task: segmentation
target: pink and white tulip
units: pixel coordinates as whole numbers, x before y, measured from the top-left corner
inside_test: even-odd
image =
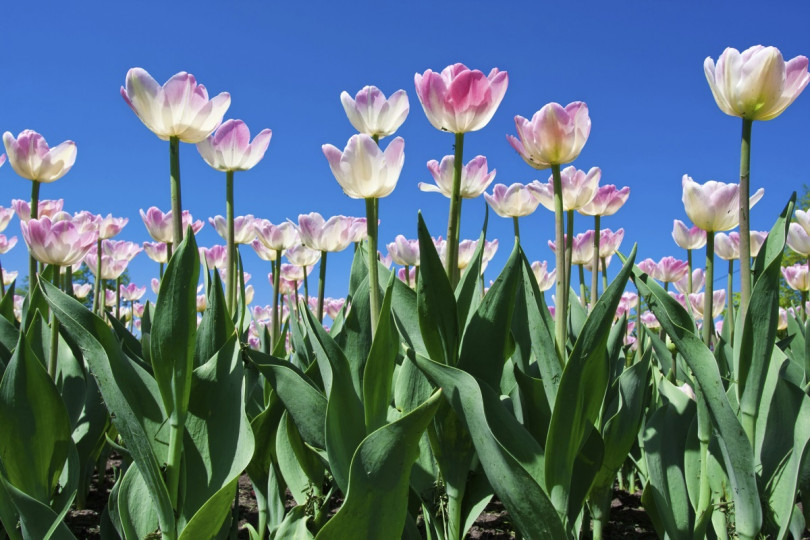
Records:
[[[66,141],[54,147],[50,148],[42,135],[32,130],[24,130],[16,138],[9,132],[3,133],[3,140],[10,165],[19,176],[36,182],[47,183],[57,180],[63,176],[71,169],[75,162],[77,151],[76,144],[72,141]]]
[[[522,217],[532,214],[536,209],[540,202],[532,188],[526,185],[518,183],[515,183],[509,186],[502,184],[495,184],[492,195],[484,192],[484,198],[493,210],[501,217]]]
[[[16,235],[8,239],[4,234],[0,234],[0,254],[5,254],[10,250],[16,245],[18,240]]]
[[[215,245],[209,248],[205,247],[199,247],[200,259],[205,260],[206,264],[209,269],[223,269],[226,267],[227,253],[227,247],[223,245]]]
[[[695,318],[700,319],[704,318],[704,303],[705,293],[703,292],[690,294],[688,296]],[[716,318],[723,310],[725,306],[726,296],[726,290],[723,289],[713,291],[712,300],[712,319]]]
[[[518,136],[507,135],[508,140],[512,146],[529,165],[537,169],[546,169],[552,166],[569,163],[577,158],[589,136],[591,125],[587,105],[583,102],[574,102],[564,107],[557,103],[549,103],[534,114],[531,120],[518,116],[514,117]]]
[[[317,212],[299,215],[299,233],[302,241],[306,246],[319,251],[334,252],[343,251],[352,243],[351,228],[353,218],[340,215],[334,216],[326,220]]]
[[[598,188],[594,197],[590,202],[578,209],[581,214],[592,216],[607,216],[615,214],[626,202],[629,197],[630,191],[630,187],[624,187],[618,190],[615,185],[609,184]]]
[[[53,222],[47,216],[40,219],[31,219],[20,224],[22,234],[32,257],[42,263],[63,266],[71,266],[79,262],[96,243],[96,235],[90,232],[80,233],[77,226],[69,219]]]
[[[15,212],[13,208],[9,207],[10,208],[0,207],[0,232],[4,231],[8,225]],[[30,217],[30,210],[29,215]]]
[[[703,269],[697,268],[692,271],[692,291],[689,290],[688,278],[688,274],[674,283],[676,290],[682,294],[687,294],[699,292],[703,287],[705,283],[705,274]]]
[[[243,121],[230,119],[221,124],[216,131],[197,144],[197,149],[204,161],[213,168],[220,171],[243,171],[251,169],[263,158],[269,145],[272,134],[271,129],[264,129],[250,142],[250,130]]]
[[[489,171],[486,158],[480,154],[461,167],[460,197],[469,199],[479,197],[493,181],[496,174],[496,170]],[[455,157],[451,154],[442,158],[441,163],[435,160],[428,161],[427,166],[436,184],[431,184],[422,182],[418,183],[418,188],[425,192],[438,192],[450,199],[452,195]]]
[[[808,275],[808,268],[807,264],[802,264],[798,263],[791,266],[782,268],[782,273],[785,280],[792,289],[804,292],[810,291],[810,278]]]
[[[125,301],[134,302],[140,300],[146,292],[146,287],[144,286],[140,287],[133,283],[126,285],[121,285],[119,290],[121,299]]]
[[[167,244],[162,242],[143,242],[143,249],[149,258],[155,262],[164,264],[168,262],[168,255]]]
[[[290,247],[300,241],[298,230],[295,224],[287,221],[281,223],[276,225],[265,219],[256,219],[254,222],[254,227],[257,240],[263,244],[267,249],[280,251]]]
[[[395,263],[404,266],[419,266],[420,262],[420,253],[418,240],[415,239],[411,240],[407,239],[402,235],[398,235],[393,242],[387,245],[388,252]]]
[[[93,285],[89,283],[77,284],[79,283],[73,283],[73,292],[74,296],[78,299],[82,299],[87,298],[92,290]]]
[[[674,222],[672,236],[677,245],[686,250],[699,249],[705,246],[707,240],[706,231],[695,225],[689,229],[683,221],[675,219]]]
[[[254,224],[255,220],[254,215],[249,215],[234,217],[234,244],[248,244],[252,242],[256,236],[255,228]],[[214,227],[216,231],[223,239],[227,239],[227,220],[223,217],[219,215],[209,218],[209,223]]]
[[[562,188],[563,210],[567,211],[580,209],[591,202],[596,194],[601,176],[601,169],[594,167],[587,172],[577,169],[572,165],[561,170],[561,182]],[[554,183],[552,175],[545,184],[535,181],[528,185],[543,206],[554,212]]]
[[[789,231],[787,237],[787,244],[793,251],[806,257],[810,257],[810,212],[799,210],[795,210],[794,215],[795,221],[789,225]]]
[[[539,288],[541,292],[551,289],[556,283],[556,269],[548,271],[548,265],[547,261],[540,262],[536,261],[530,264]]]
[[[291,246],[284,251],[284,255],[291,264],[300,267],[309,267],[310,269],[321,259],[321,252],[310,248],[301,243],[298,243]]]
[[[172,210],[164,213],[155,207],[151,207],[145,212],[141,208],[140,213],[149,234],[157,242],[174,243],[172,227]],[[182,211],[182,221],[184,232],[190,225],[195,235],[201,230],[204,224],[201,220],[193,221],[193,218],[188,210]]]
[[[340,96],[341,102],[348,118],[352,125],[358,132],[374,137],[381,138],[393,134],[404,122],[409,112],[409,102],[405,90],[399,90],[395,92],[388,98],[375,86],[364,86],[353,99],[348,92],[343,91]]]
[[[56,200],[38,200],[38,218],[47,217],[52,219],[63,209],[64,199],[58,199]],[[25,200],[16,199],[12,199],[11,205],[21,222],[28,221],[31,216],[31,210],[29,202]]]
[[[357,199],[382,198],[392,193],[397,184],[404,161],[404,140],[400,137],[395,138],[384,151],[378,145],[371,137],[365,134],[352,135],[342,152],[333,145],[327,144],[322,146],[323,152],[337,181],[349,197]]]
[[[686,212],[692,222],[703,230],[713,232],[731,230],[739,225],[739,184],[730,184],[714,181],[709,181],[703,184],[696,183],[692,178],[685,174],[682,180],[683,194],[682,198]],[[762,197],[764,193],[764,188],[760,188],[750,198],[750,207],[754,206]]]

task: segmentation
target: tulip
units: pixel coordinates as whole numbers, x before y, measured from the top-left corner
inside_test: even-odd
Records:
[[[734,313],[733,308],[733,288],[734,260],[740,260],[740,246],[741,242],[739,233],[735,231],[727,235],[723,233],[717,233],[714,240],[715,252],[720,258],[728,261],[727,286],[728,293],[727,298],[726,320],[728,321],[731,339],[733,339],[733,333],[734,329],[733,320]],[[767,232],[751,231],[751,252],[752,256],[756,256],[764,241],[767,236]]]
[[[150,282],[150,286],[155,295],[159,294],[160,282],[157,278],[152,278]]]
[[[409,103],[407,95],[404,90],[395,91],[388,99],[376,86],[365,86],[356,95],[354,99],[345,91],[341,92],[340,99],[346,114],[353,127],[359,132],[377,139],[393,134],[404,122],[409,112]]]
[[[346,300],[345,298],[340,298],[336,299],[330,298],[325,298],[325,310],[326,314],[330,319],[335,320],[339,313],[343,308],[345,306]]]
[[[543,292],[550,289],[555,284],[556,269],[549,272],[547,268],[548,263],[545,261],[542,262],[536,261],[530,264],[538,286],[539,290]]]
[[[403,282],[407,285],[412,288],[416,288],[416,281],[417,267],[405,267],[397,270],[397,275],[398,279]]]
[[[787,243],[790,248],[797,253],[805,257],[810,257],[810,212],[800,210],[796,210],[794,216],[796,221],[790,224],[787,239]]]
[[[233,240],[235,244],[249,244],[256,238],[256,234],[254,225],[255,217],[250,215],[236,217],[233,222],[234,228]],[[224,217],[218,215],[211,218],[209,218],[209,222],[215,229],[222,238],[227,240],[228,232],[228,223]]]
[[[256,235],[256,239],[262,243],[265,247],[274,251],[281,251],[290,247],[300,241],[298,231],[295,224],[290,222],[283,222],[277,226],[265,219],[257,219],[253,222]]]
[[[99,220],[98,227],[99,239],[102,240],[111,238],[119,233],[128,222],[128,218],[116,218],[109,214],[106,217],[98,216]]]
[[[415,74],[415,85],[418,98],[429,121],[437,129],[458,134],[480,130],[490,121],[503,98],[508,85],[508,73],[494,68],[486,77],[481,71],[468,69],[461,62],[447,67],[439,74],[429,69],[422,74]]]
[[[705,246],[706,242],[706,230],[703,229],[696,225],[689,229],[681,220],[675,219],[672,236],[678,246],[686,250],[699,249]]]
[[[321,257],[321,252],[317,250],[311,249],[304,245],[299,243],[291,246],[284,251],[284,255],[291,264],[301,267],[311,267],[319,261]]]
[[[250,170],[263,158],[269,145],[272,134],[271,129],[263,129],[250,143],[250,131],[246,124],[241,120],[230,119],[221,124],[216,131],[201,141],[197,143],[197,149],[206,163],[213,168],[220,171],[229,172]]]
[[[160,242],[143,242],[143,249],[147,256],[155,262],[162,264],[168,263],[167,252],[167,247],[166,243]]]
[[[70,266],[79,262],[85,255],[95,242],[95,234],[86,232],[79,233],[75,224],[70,219],[54,222],[46,216],[40,219],[31,219],[20,224],[23,237],[32,256],[41,263],[59,266]]]
[[[739,184],[730,184],[714,181],[709,181],[701,185],[697,183],[688,175],[684,175],[682,180],[683,192],[682,198],[687,214],[696,225],[705,231],[710,232],[726,231],[735,228],[739,223],[739,217],[736,212],[740,196]],[[764,194],[764,188],[760,188],[750,199],[750,206],[754,206]]]
[[[640,320],[648,329],[655,330],[660,329],[660,323],[655,316],[651,311],[646,311],[640,315]]]
[[[591,249],[594,233],[593,229],[588,231],[575,235],[571,242],[572,248],[572,257],[571,264],[583,265],[591,263],[593,257],[593,253]],[[556,253],[556,242],[549,240],[548,245],[552,251]]]
[[[716,318],[723,310],[726,300],[726,292],[723,288],[712,292],[712,299],[710,303],[705,302],[705,296],[708,294],[703,292],[690,294],[688,297],[694,314],[699,319],[704,318],[707,311],[706,307],[711,306],[711,319]],[[707,323],[704,320],[704,325]]]
[[[368,222],[367,218],[356,217],[352,217],[352,222],[349,235],[350,235],[352,243],[356,244],[368,239]],[[378,224],[379,226],[379,219]]]
[[[468,199],[475,198],[481,195],[494,179],[497,170],[488,171],[487,161],[484,156],[478,155],[461,168],[461,176],[459,196]],[[436,185],[421,182],[417,185],[420,190],[426,192],[439,192],[448,198],[452,198],[453,180],[455,165],[455,156],[449,155],[442,158],[441,163],[435,160],[428,161],[427,166],[433,177]]]
[[[8,238],[4,235],[0,233],[0,254],[6,253],[11,249],[17,244],[17,237],[15,236]]]
[[[555,236],[557,245],[561,243],[565,234],[565,228],[563,220],[563,192],[560,165],[573,161],[580,153],[589,135],[591,126],[587,105],[582,102],[573,102],[564,108],[556,103],[549,103],[534,114],[531,121],[519,116],[514,117],[519,138],[507,134],[507,139],[513,147],[530,166],[537,169],[552,168],[555,220]],[[561,298],[562,314],[555,319],[555,334],[560,362],[564,363],[567,353],[565,346],[566,340],[567,298],[570,269],[557,273],[556,296]],[[557,251],[557,269],[567,269],[565,251],[563,247]]]
[[[416,91],[425,112],[432,125],[438,129],[455,133],[453,179],[450,200],[447,235],[450,248],[446,251],[445,266],[452,288],[457,284],[460,276],[457,263],[461,212],[461,192],[464,133],[481,129],[488,123],[504,96],[508,83],[508,73],[493,69],[488,76],[477,70],[471,70],[459,63],[444,69],[440,74],[427,70],[423,75],[415,74]]]
[[[205,261],[208,268],[222,269],[226,268],[227,256],[227,247],[223,245],[215,245],[210,248],[202,247],[199,248],[200,254],[200,259]]]
[[[121,297],[123,300],[133,302],[140,300],[146,291],[146,286],[140,287],[132,283],[125,286],[123,285],[119,288]]]
[[[306,246],[320,251],[331,252],[337,252],[346,249],[351,242],[350,230],[352,225],[352,218],[340,215],[325,220],[319,213],[312,213],[299,215],[299,233],[302,241]]]
[[[275,250],[269,249],[257,239],[254,239],[250,244],[254,251],[260,259],[271,262],[275,261],[277,257],[277,253]]]
[[[15,212],[14,208],[5,208],[0,205],[0,232],[3,232],[7,227],[9,223]],[[30,216],[30,212],[28,215]]]
[[[38,183],[49,183],[59,179],[69,171],[75,162],[77,150],[74,141],[66,141],[54,147],[50,148],[42,135],[32,130],[24,130],[16,138],[9,132],[3,133],[3,140],[10,164],[16,173],[22,177]]]
[[[785,308],[779,307],[779,312],[778,319],[777,330],[780,331],[786,330],[788,326],[787,311]]]
[[[500,216],[516,218],[529,215],[535,211],[540,202],[535,193],[529,186],[518,183],[514,183],[509,186],[502,184],[495,184],[492,195],[485,193],[484,198],[493,210]]]
[[[407,267],[416,267],[420,265],[420,254],[418,240],[415,239],[411,240],[406,239],[403,235],[397,235],[394,242],[387,244],[387,250],[395,263]]]
[[[157,242],[163,242],[172,245],[175,241],[172,224],[173,220],[173,215],[172,211],[164,213],[155,207],[151,207],[145,212],[141,209],[140,214],[150,236]],[[205,224],[200,220],[194,221],[188,210],[182,212],[182,229],[192,226],[192,230],[196,235]]]
[[[705,274],[703,269],[698,268],[693,270],[691,274],[684,277],[680,280],[675,282],[674,285],[677,291],[682,294],[686,294],[698,292],[703,288],[705,280]]]
[[[586,173],[570,165],[561,171],[563,210],[567,211],[578,210],[591,203],[597,193],[598,185],[601,175],[601,170],[597,167],[592,168]],[[554,212],[554,182],[553,174],[545,184],[535,181],[528,185],[543,206]]]
[[[466,268],[472,262],[472,258],[478,246],[478,240],[463,240],[459,246],[459,256],[458,263],[460,271]],[[483,273],[488,263],[494,256],[497,251],[499,243],[497,239],[490,241],[485,241],[484,248],[482,251],[482,267],[481,272]]]
[[[0,269],[0,275],[3,277],[0,281],[4,287],[11,285],[11,283],[15,282],[19,274],[17,271],[7,271],[4,269]],[[5,295],[5,292],[2,293]]]
[[[384,152],[370,136],[358,133],[350,138],[343,152],[329,144],[322,145],[322,150],[328,161],[333,174],[348,197],[359,199],[372,199],[386,197],[395,189],[404,161],[404,140],[400,137],[395,138]]]
[[[758,45],[741,52],[732,48],[726,48],[719,58],[716,65],[712,58],[707,57],[704,62],[704,71],[712,93],[719,108],[728,115],[750,120],[770,120],[780,115],[798,96],[810,81],[808,70],[808,58],[799,55],[786,63],[777,48]]]
[[[802,292],[806,294],[810,289],[810,279],[808,276],[808,268],[807,264],[798,263],[791,266],[782,268],[782,273],[785,280],[792,289]],[[805,299],[803,299],[802,306],[804,303]]]
[[[73,283],[73,292],[74,296],[78,299],[83,299],[88,297],[92,289],[92,284],[88,283],[81,284]]]
[[[39,201],[38,208],[38,217],[48,217],[52,219],[57,214],[62,211],[64,202],[63,199],[53,200],[48,200],[44,199]],[[12,199],[11,204],[16,214],[21,221],[27,221],[32,217],[31,208],[27,200]]]

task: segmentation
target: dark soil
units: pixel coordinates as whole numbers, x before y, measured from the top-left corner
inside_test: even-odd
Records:
[[[605,539],[652,539],[657,538],[650,521],[641,505],[640,494],[632,494],[622,491],[616,490],[612,501],[610,519],[605,529]],[[95,540],[100,538],[100,518],[113,484],[113,468],[121,464],[118,460],[110,460],[101,487],[95,475],[93,479],[92,486],[85,510],[71,510],[66,517],[66,524],[77,538]],[[512,524],[507,511],[499,500],[493,500],[479,517],[469,532],[467,538],[478,540],[501,540],[515,538]],[[244,524],[249,523],[255,528],[258,524],[258,509],[251,484],[246,474],[239,479],[238,539],[250,538]],[[342,501],[337,499],[335,511]],[[289,506],[295,504],[290,497]],[[590,534],[585,534],[582,538],[590,538]]]

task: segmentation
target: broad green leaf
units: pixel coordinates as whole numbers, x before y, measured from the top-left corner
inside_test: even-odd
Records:
[[[313,489],[320,495],[324,477],[324,467],[317,455],[305,446],[289,414],[285,411],[281,418],[276,434],[275,444],[278,464],[286,484],[296,502],[300,505],[304,505],[307,501],[307,493]]]
[[[70,531],[63,521],[67,510],[59,514],[45,504],[13,486],[0,471],[0,482],[8,495],[20,518],[20,530],[23,539],[75,540],[75,536]],[[11,538],[17,538],[16,526],[12,530],[6,529]]]
[[[227,310],[226,303],[219,272],[215,270],[212,282],[207,291],[207,302],[205,311],[196,335],[196,345],[194,353],[194,367],[199,366],[203,364],[221,349],[226,342],[235,332],[234,323]]]
[[[186,417],[192,376],[196,328],[196,289],[199,276],[199,257],[194,234],[188,233],[176,249],[171,258],[161,281],[153,319],[150,341],[150,355],[155,377],[168,415],[181,421]]]
[[[704,394],[713,425],[719,436],[718,440],[731,486],[736,510],[736,526],[739,533],[751,537],[757,535],[762,525],[762,514],[755,475],[753,451],[726,394],[716,361],[712,353],[694,332],[694,322],[685,309],[658,284],[636,268],[634,272],[636,285],[665,331],[670,337],[694,375],[699,388]]]
[[[166,461],[166,442],[157,438],[166,419],[155,380],[135,364],[125,357],[116,339],[104,321],[93,314],[82,305],[48,283],[43,283],[43,292],[60,323],[81,349],[97,382],[105,403],[113,418],[113,423],[127,444],[127,448],[137,463],[152,500],[158,509],[161,530],[174,530],[175,525],[174,514],[166,486],[163,480],[160,464]]]
[[[392,275],[387,286],[381,307],[379,321],[375,336],[365,366],[363,377],[363,387],[366,430],[370,433],[385,424],[391,398],[392,379],[397,355],[399,348],[399,336],[395,328],[390,312],[395,276]]]
[[[744,318],[741,331],[737,330],[735,339],[734,360],[741,414],[745,423],[747,418],[756,418],[760,398],[774,347],[778,320],[778,311],[782,256],[784,251],[787,232],[796,194],[794,193],[769,233],[758,255],[755,266],[755,281],[752,289],[747,312],[743,314]]]
[[[504,407],[499,398],[489,385],[479,383],[475,378],[461,370],[434,362],[417,354],[414,361],[443,391],[445,397],[466,425],[471,435],[482,466],[493,489],[505,506],[518,529],[525,539],[541,538],[554,539],[566,538],[566,533],[553,505],[542,487],[545,474],[543,451],[533,438]]]
[[[248,352],[250,358],[274,388],[285,407],[289,412],[300,432],[304,442],[315,448],[325,449],[326,445],[324,433],[326,419],[327,399],[303,373],[288,362],[282,361],[252,350]]]
[[[411,466],[418,455],[418,441],[441,402],[441,393],[437,392],[418,408],[405,415],[398,420],[375,431],[362,441],[352,459],[348,488],[343,505],[335,516],[319,531],[317,538],[322,540],[329,539],[341,540],[356,537],[358,533],[367,538],[399,538],[404,527],[407,513],[408,490]]]
[[[470,263],[465,270],[455,290],[455,296],[457,304],[458,318],[459,322],[462,327],[466,327],[468,322],[469,316],[474,313],[480,300],[481,292],[482,258],[485,245],[489,210],[489,206],[485,204],[485,212],[484,221],[476,249],[473,255]]]
[[[118,512],[125,538],[145,538],[157,531],[158,527],[158,512],[151,500],[148,488],[141,474],[137,463],[133,463],[127,470],[122,480],[118,494]]]
[[[531,434],[539,445],[545,445],[551,418],[551,411],[545,391],[543,381],[525,374],[515,366],[514,375],[520,390],[523,414],[523,425]]]
[[[178,540],[193,540],[210,537],[214,531],[219,530],[231,512],[231,505],[233,504],[238,484],[238,475],[214,493],[194,515],[182,531]]]
[[[454,294],[446,273],[429,232],[420,213],[418,219],[418,237],[420,252],[420,278],[417,285],[417,308],[422,338],[430,358],[449,365],[456,365],[460,335],[459,321]]]
[[[0,300],[0,317],[9,323],[16,326],[18,324],[14,312],[14,300],[16,279],[6,289],[5,295]]]
[[[348,362],[352,383],[358,396],[362,396],[362,377],[365,365],[372,346],[371,325],[371,314],[368,281],[364,279],[358,286],[352,298],[351,308],[345,320],[343,330],[340,335],[340,339],[334,340],[339,346]]]
[[[572,527],[577,515],[571,515],[570,509],[576,505],[570,494],[576,490],[580,493],[588,491],[574,485],[575,462],[599,416],[608,383],[607,344],[611,326],[622,294],[630,274],[636,251],[634,247],[627,261],[615,279],[600,298],[585,322],[563,371],[552,415],[545,447],[546,457],[546,487],[556,508],[562,517],[567,516],[567,527]]]
[[[310,540],[314,537],[307,527],[307,522],[309,518],[306,513],[306,508],[303,506],[296,506],[288,513],[280,525],[273,537],[274,540]]]
[[[496,389],[500,381],[505,360],[505,352],[510,334],[512,314],[515,303],[515,295],[521,276],[520,246],[516,243],[503,270],[491,287],[465,329],[459,359],[459,368],[482,381],[488,382]]]
[[[0,384],[0,460],[9,484],[41,503],[48,505],[67,458],[71,441],[70,436],[71,427],[67,411],[58,390],[40,362],[34,355],[22,331],[14,353]]]

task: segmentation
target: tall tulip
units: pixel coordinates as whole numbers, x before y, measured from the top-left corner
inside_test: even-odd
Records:
[[[428,120],[436,129],[455,133],[453,182],[451,191],[447,238],[449,245],[446,254],[446,267],[451,284],[454,288],[460,276],[457,265],[461,208],[461,186],[464,133],[480,130],[490,121],[505,95],[508,84],[508,73],[494,68],[487,76],[478,70],[471,70],[461,63],[456,63],[437,73],[429,69],[422,74],[415,74],[415,83],[416,91]]]
[[[183,228],[179,157],[179,141],[195,144],[202,142],[222,123],[224,115],[230,105],[230,95],[224,92],[209,100],[208,93],[204,85],[198,84],[194,76],[185,72],[176,73],[161,87],[144,68],[134,67],[127,72],[125,86],[120,89],[121,96],[147,128],[163,140],[169,141],[170,161],[170,176],[173,238],[178,242],[182,240],[184,232]],[[179,456],[171,456],[169,466],[169,490],[173,506],[177,506],[177,486],[178,478]],[[174,441],[182,447],[182,440]],[[181,434],[172,432],[175,437]],[[172,445],[173,452],[178,450]]]
[[[287,221],[276,225],[265,219],[258,219],[253,222],[257,240],[253,242],[258,242],[265,248],[272,251],[275,255],[273,262],[273,275],[275,280],[273,284],[273,318],[272,345],[274,349],[279,338],[281,317],[279,313],[280,277],[281,252],[300,241],[298,230],[295,224]]]
[[[333,174],[348,197],[357,199],[362,198],[366,203],[366,219],[368,243],[368,259],[372,336],[376,333],[380,304],[380,294],[378,281],[377,254],[378,199],[389,195],[396,186],[404,161],[404,140],[400,137],[394,138],[384,152],[371,136],[360,133],[350,138],[343,152],[329,144],[323,145],[322,150],[328,161]],[[319,301],[319,319],[322,319],[322,301]]]
[[[531,120],[516,115],[515,120],[518,137],[507,135],[507,139],[512,146],[531,167],[541,170],[551,168],[553,183],[556,245],[561,246],[556,252],[557,279],[556,288],[556,298],[561,300],[561,309],[555,318],[555,334],[560,362],[564,363],[567,358],[566,340],[567,326],[567,308],[565,300],[568,290],[565,249],[562,243],[565,235],[562,179],[560,165],[568,163],[577,158],[590,134],[591,124],[587,106],[584,102],[574,102],[564,107],[557,103],[549,103],[534,114]]]
[[[689,270],[687,276],[689,283],[688,287],[691,293],[692,286],[691,282],[693,269],[692,258],[692,250],[701,248],[705,246],[707,236],[706,231],[695,225],[691,228],[687,227],[685,223],[676,219],[673,226],[672,236],[677,245],[682,248],[687,250],[687,262]]]
[[[534,191],[530,188],[531,184],[527,185],[519,183],[514,183],[508,186],[504,184],[496,184],[491,195],[484,192],[484,198],[491,208],[501,217],[512,217],[515,237],[519,240],[520,235],[518,218],[532,214],[536,209],[540,202]]]
[[[459,194],[461,198],[476,198],[482,194],[495,178],[496,170],[488,171],[487,162],[485,156],[479,155],[462,167],[460,190]],[[442,158],[441,163],[435,160],[428,161],[427,166],[436,184],[430,184],[422,182],[418,183],[418,188],[425,192],[438,192],[448,198],[452,198],[453,180],[455,165],[455,158],[451,154]]]
[[[798,96],[810,82],[807,57],[799,55],[786,63],[777,48],[756,45],[742,52],[732,48],[726,48],[716,63],[708,56],[704,62],[704,72],[718,107],[727,115],[740,117],[742,121],[740,172],[740,194],[738,211],[741,237],[741,285],[740,309],[743,314],[747,311],[751,290],[750,245],[749,195],[750,175],[750,149],[753,120],[770,120],[780,115]],[[753,441],[751,431],[748,438]]]
[[[395,92],[388,98],[375,86],[364,86],[353,99],[347,91],[341,93],[340,99],[349,121],[358,132],[368,135],[377,140],[394,133],[404,122],[409,112],[409,102],[405,90],[399,90]]]

